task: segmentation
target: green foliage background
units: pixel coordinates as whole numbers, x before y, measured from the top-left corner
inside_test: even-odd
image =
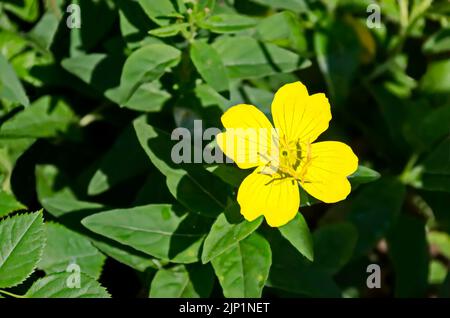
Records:
[[[1,0],[0,11],[0,290],[5,297],[198,297],[448,297],[450,293],[450,137],[450,3],[445,0],[331,0],[73,0],[81,9],[81,28],[67,28],[69,0]],[[295,220],[280,229],[269,228],[261,218],[251,223],[242,220],[235,198],[238,185],[248,172],[231,165],[198,164],[176,165],[170,160],[170,134],[175,127],[192,128],[194,119],[202,119],[205,127],[221,127],[220,116],[229,106],[243,102],[255,104],[269,116],[272,95],[281,85],[300,79],[312,93],[325,92],[331,99],[333,119],[329,130],[320,138],[347,142],[359,157],[361,168],[350,178],[353,188],[348,200],[332,205],[322,204],[302,193],[302,206]],[[368,265],[374,263],[381,265],[381,289],[369,289],[366,285]],[[75,263],[81,270],[81,289],[67,289],[68,265]],[[366,23],[372,3],[381,6],[381,27],[368,28]]]

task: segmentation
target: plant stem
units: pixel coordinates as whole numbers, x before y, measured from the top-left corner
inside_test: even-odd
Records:
[[[402,32],[403,31],[407,29],[409,22],[409,21],[408,0],[399,0],[400,21],[400,23]]]
[[[416,153],[414,153],[410,158],[405,166],[404,170],[402,172],[399,177],[399,178],[403,183],[407,183],[407,179],[410,172],[413,168],[419,158],[419,155]]]
[[[25,296],[19,295],[3,290],[0,289],[0,293],[1,293],[8,296],[15,298],[28,298]]]
[[[47,4],[49,8],[57,18],[59,20],[61,20],[63,16],[63,15],[55,0],[49,0],[47,3]]]

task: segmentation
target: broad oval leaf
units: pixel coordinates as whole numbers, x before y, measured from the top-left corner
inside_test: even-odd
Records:
[[[96,195],[104,192],[118,184],[126,180],[141,174],[145,173],[149,170],[148,165],[148,160],[145,153],[137,140],[135,132],[132,126],[127,126],[109,151],[105,154],[100,162],[98,167],[88,185],[88,195]],[[117,169],[117,163],[121,163],[121,169]]]
[[[426,226],[425,221],[417,217],[406,214],[402,214],[392,230],[388,236],[388,253],[393,265],[395,273],[395,296],[404,298],[417,297],[423,297],[427,294],[428,284],[429,247],[427,243],[426,234]]]
[[[153,29],[148,32],[151,35],[158,37],[170,37],[174,36],[183,31],[186,30],[189,25],[188,23],[177,23],[168,26],[164,26],[159,28]]]
[[[18,202],[14,196],[4,191],[0,190],[0,218],[5,216],[13,212],[26,209],[26,208],[22,203]]]
[[[76,123],[77,118],[69,106],[63,101],[54,97],[44,96],[39,99],[19,113],[3,124],[0,129],[0,137],[25,137],[42,138],[55,137],[68,132]]]
[[[305,257],[301,256],[293,246],[277,232],[273,231],[273,235],[270,239],[270,243],[273,253],[273,263],[271,268],[267,286],[275,288],[299,295],[311,297],[340,297],[341,293],[338,287],[334,281],[331,275],[325,272],[316,265],[316,262],[309,262]]]
[[[80,273],[79,280],[79,286],[77,280],[73,278],[74,273],[70,272],[63,272],[49,275],[36,281],[27,292],[24,296],[28,298],[110,298],[109,292],[95,280],[87,275]]]
[[[396,222],[400,213],[405,193],[405,186],[395,179],[391,178],[382,178],[366,186],[356,195],[353,200],[348,202],[350,205],[350,210],[347,218],[356,228],[358,232],[358,239],[354,253],[354,257],[360,256],[366,252],[376,244],[376,242],[384,236]]]
[[[171,15],[176,13],[176,11],[171,1],[172,0],[160,0],[156,1],[152,0],[137,0],[145,12],[151,20],[159,25],[168,25],[170,22],[170,20],[166,18]]]
[[[199,258],[200,248],[209,227],[210,223],[197,215],[176,212],[171,205],[162,205],[149,205],[126,209],[119,209],[98,213],[87,217],[82,220],[82,224],[89,229],[94,232],[112,239],[155,257],[177,263],[189,263],[196,262]]]
[[[150,125],[146,121],[147,117],[142,116],[134,121],[134,126],[138,140],[152,162],[160,172],[166,176],[166,184],[171,194],[182,204],[188,209],[193,212],[211,218],[216,218],[225,209],[229,190],[224,182],[205,169],[196,165],[191,165],[175,164],[172,159],[171,154],[173,148],[174,142],[170,140],[170,135],[167,133]]]
[[[145,83],[140,86],[128,101],[126,104],[122,105],[124,107],[135,110],[145,112],[155,112],[160,111],[166,101],[170,99],[171,95],[169,93],[162,89],[160,83],[157,81],[149,83]]]
[[[223,36],[214,42],[213,46],[217,51],[227,69],[230,79],[237,78],[242,79],[260,77],[271,75],[276,73],[291,72],[298,69],[305,68],[311,65],[311,62],[292,52],[270,43],[265,43],[259,42],[252,37],[244,36],[228,37],[230,36]]]
[[[231,33],[239,31],[253,27],[256,25],[256,20],[247,16],[235,14],[218,14],[210,17],[204,21],[200,23],[200,26],[209,30],[215,33]]]
[[[38,268],[42,269],[48,274],[65,271],[70,264],[76,264],[80,266],[81,272],[94,278],[98,278],[100,276],[103,264],[106,258],[96,249],[86,237],[82,235],[70,230],[59,224],[53,223],[46,223],[45,226],[47,242],[41,260],[38,265]]]
[[[120,97],[121,104],[126,104],[128,101],[141,85],[147,82],[151,82],[159,78],[166,70],[166,69],[177,65],[180,60],[181,52],[177,49],[171,46],[164,44],[149,44],[133,52],[126,61],[123,68],[120,83]]]
[[[118,86],[120,81],[121,69],[124,63],[124,58],[119,55],[110,55],[103,53],[95,53],[89,54],[81,53],[74,56],[62,60],[61,64],[64,69],[77,77],[95,91],[102,94],[114,102],[119,103],[119,96]]]
[[[420,87],[423,92],[430,94],[450,94],[450,59],[444,59],[442,60],[430,61],[430,64],[428,65],[426,73],[423,76],[420,82]]]
[[[10,101],[19,103],[25,106],[29,106],[29,100],[24,89],[15,72],[13,68],[9,63],[5,57],[0,52],[0,97],[7,99]]]
[[[293,49],[297,52],[305,52],[307,49],[307,42],[304,30],[297,15],[288,11],[285,11],[269,16],[260,22],[257,27],[257,37],[265,42],[270,42],[285,47]]]
[[[262,291],[268,276],[272,261],[272,254],[269,243],[260,235],[253,233],[245,239],[240,241],[232,248],[226,251],[212,260],[212,265],[222,287],[225,297],[230,298],[256,298],[261,297]]]
[[[206,263],[228,250],[235,247],[236,243],[245,238],[255,231],[259,227],[262,222],[263,218],[261,217],[256,220],[249,222],[240,217],[239,216],[239,205],[233,204],[224,213],[220,214],[216,221],[214,223],[204,243],[202,255],[202,262]]]
[[[102,240],[92,239],[91,237],[92,244],[96,247],[103,253],[108,256],[116,260],[121,263],[126,265],[138,271],[143,272],[150,268],[160,268],[162,265],[160,261],[148,256],[147,254],[143,253],[125,245],[123,245],[113,240],[106,239]]]
[[[314,260],[314,255],[313,242],[311,234],[307,224],[302,214],[298,213],[292,221],[278,229],[284,237],[303,255],[309,260],[312,261]]]
[[[450,51],[450,28],[448,27],[443,29],[442,29],[435,33],[431,36],[428,39],[423,45],[423,51],[427,54],[437,54],[441,53],[448,52]]]
[[[316,230],[313,235],[315,255],[315,264],[321,269],[328,273],[333,274],[337,273],[351,258],[357,241],[357,232],[354,226],[350,223],[346,222],[347,223],[337,223],[323,226]]]
[[[16,215],[0,222],[0,288],[13,287],[21,283],[32,273],[40,259],[45,243],[45,237],[43,223],[42,212],[35,212],[35,213]]]
[[[210,86],[214,88],[217,92],[228,91],[229,89],[229,81],[226,69],[220,57],[214,48],[208,44],[201,41],[197,41],[191,44],[190,54],[192,61],[200,74]]]
[[[152,280],[149,298],[205,298],[210,295],[213,285],[214,280],[212,268],[208,265],[201,266],[197,264],[191,265],[181,265],[168,269],[160,269]]]
[[[254,0],[254,2],[278,9],[282,9],[291,10],[295,12],[304,12],[308,10],[309,9],[307,4],[305,0]]]
[[[431,151],[418,168],[419,176],[420,179],[417,185],[419,187],[428,190],[450,192],[450,160],[448,160],[448,156],[450,144],[450,139],[445,139],[432,151]]]
[[[36,178],[36,187],[38,199],[41,204],[45,209],[49,213],[56,217],[61,217],[66,214],[74,212],[87,211],[93,211],[102,209],[105,209],[103,205],[99,203],[83,201],[78,200],[72,190],[67,186],[57,191],[54,190],[57,181],[64,180],[69,184],[68,178],[59,171],[57,167],[50,165],[38,165],[35,172]]]
[[[374,181],[380,178],[380,174],[376,171],[367,167],[359,165],[357,171],[348,177],[349,181],[354,185],[358,184],[362,184]]]

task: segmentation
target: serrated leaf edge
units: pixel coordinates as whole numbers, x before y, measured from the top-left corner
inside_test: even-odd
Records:
[[[34,212],[17,214],[12,216],[10,215],[5,218],[1,220],[1,222],[5,221],[9,219],[13,219],[15,217],[19,216],[37,214],[37,216],[35,220],[33,220],[33,224],[35,222],[37,218],[40,218],[42,225],[41,229],[38,233],[43,233],[43,240],[42,244],[40,248],[39,254],[32,269],[30,273],[20,281],[13,285],[3,288],[12,288],[17,286],[21,284],[27,280],[35,271],[37,268],[38,263],[41,261],[44,249],[45,246],[47,242],[47,238],[45,234],[44,225],[43,211],[41,208],[41,210]]]

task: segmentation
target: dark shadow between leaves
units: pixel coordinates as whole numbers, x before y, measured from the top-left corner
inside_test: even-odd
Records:
[[[183,252],[187,249],[194,244],[198,244],[198,241],[202,239],[208,232],[212,224],[212,220],[209,220],[199,215],[191,213],[187,215],[185,219],[181,222],[171,237],[170,241],[170,245],[168,255],[170,259],[174,259],[178,255]],[[200,248],[196,257],[200,258]]]
[[[127,21],[135,27],[138,31],[134,33],[126,35],[123,39],[127,42],[137,42],[143,40],[147,35],[148,30],[155,28],[155,24],[151,21],[142,8],[138,2],[131,1],[127,0],[118,0],[117,2],[121,12],[125,17]]]
[[[189,278],[195,290],[200,297],[208,297],[211,293],[214,283],[215,279],[214,278],[214,273],[212,268],[210,264],[203,265],[199,263],[191,264],[185,266],[189,276]]]
[[[235,203],[231,205],[224,211],[224,214],[226,218],[228,223],[233,224],[237,224],[241,223],[245,220],[241,213],[240,212],[240,207],[238,203]]]
[[[174,178],[168,181],[176,183],[176,198],[186,206],[206,216],[215,217],[225,209],[227,196],[229,192],[229,187],[222,180],[203,168],[200,164],[190,164],[182,163],[178,164],[174,163],[171,157],[172,146],[176,143],[170,139],[170,135],[156,128],[157,136],[148,140],[147,144],[149,148],[155,156],[169,166],[169,168],[178,171],[169,171],[174,175],[167,178]],[[179,180],[176,180],[178,172],[180,175]]]

